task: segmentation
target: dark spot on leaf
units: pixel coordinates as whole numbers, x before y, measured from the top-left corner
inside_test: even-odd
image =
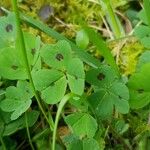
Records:
[[[18,67],[19,66],[13,65],[10,67],[14,70],[16,70]]]
[[[36,51],[35,47],[34,49],[33,47],[31,50],[32,55],[34,55]]]
[[[79,78],[75,75],[76,76],[74,76],[76,80]]]
[[[119,94],[119,99],[123,99],[122,98]]]
[[[144,91],[144,89],[138,89],[138,91],[137,89],[138,93],[143,93]]]
[[[58,55],[57,53],[55,58],[59,61],[63,60],[64,58],[62,54],[60,53],[58,53]]]
[[[26,89],[26,92],[29,93],[29,91],[30,90]]]
[[[97,76],[98,81],[99,80],[103,80],[105,77],[106,76],[102,73],[99,73]]]
[[[8,24],[5,29],[6,29],[7,32],[9,32],[13,31],[13,26],[10,24]]]

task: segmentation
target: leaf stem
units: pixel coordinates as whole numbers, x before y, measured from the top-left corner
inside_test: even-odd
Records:
[[[53,128],[54,124],[52,120],[49,120],[45,113],[43,108],[40,102],[40,97],[39,97],[34,85],[33,78],[32,80],[31,70],[28,59],[26,50],[25,45],[23,34],[21,27],[20,18],[19,11],[17,5],[17,0],[12,0],[13,8],[13,9],[15,13],[16,19],[16,23],[18,35],[19,41],[20,39],[20,44],[24,59],[25,66],[27,71],[31,86],[32,86],[34,93],[36,99],[39,107],[41,111],[49,125],[52,130],[53,130]]]
[[[105,2],[106,7],[108,15],[111,21],[111,23],[110,26],[111,24],[113,31],[114,29],[114,33],[116,38],[120,38],[121,34],[120,28],[115,14],[112,7],[110,3],[110,0],[104,0]]]
[[[54,127],[53,133],[52,144],[52,150],[55,150],[56,140],[57,128],[60,116],[63,109],[68,100],[74,96],[74,94],[70,93],[68,94],[67,94],[64,96],[59,104],[58,109],[56,115],[56,117]]]
[[[4,142],[2,137],[0,135],[0,141],[2,145],[3,150],[7,150]]]
[[[32,142],[29,129],[28,122],[27,113],[25,111],[25,121],[26,125],[27,135],[29,140],[29,144],[30,144],[32,150],[35,150],[33,145]]]

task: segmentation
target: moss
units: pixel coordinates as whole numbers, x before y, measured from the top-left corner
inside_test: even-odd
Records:
[[[128,75],[133,74],[131,73],[135,72],[137,62],[139,57],[144,50],[144,48],[139,42],[134,39],[129,41],[128,41],[121,50],[120,57],[119,65],[121,70],[123,74]]]

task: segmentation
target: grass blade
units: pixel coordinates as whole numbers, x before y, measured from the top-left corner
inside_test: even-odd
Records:
[[[144,8],[147,19],[149,27],[150,25],[150,15],[149,11],[150,7],[150,0],[144,0],[143,3]]]
[[[115,69],[116,73],[120,76],[119,70],[117,64],[116,64],[114,59],[109,48],[108,48],[106,44],[103,40],[101,36],[97,34],[94,30],[88,27],[85,27],[85,29],[87,33],[89,36],[90,41],[94,44],[92,45],[95,45],[99,51],[105,59],[108,64],[113,68]]]

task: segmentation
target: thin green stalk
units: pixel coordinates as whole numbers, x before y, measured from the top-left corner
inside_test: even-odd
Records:
[[[121,37],[121,33],[119,25],[115,14],[110,3],[110,0],[104,0],[106,7],[107,12],[109,17],[111,21],[111,24],[113,28],[114,32],[116,38],[120,38]]]
[[[57,114],[56,112],[56,117],[54,127],[53,133],[52,144],[52,150],[55,150],[56,142],[56,140],[57,128],[60,116],[63,109],[68,100],[74,96],[72,95],[74,94],[70,93],[66,95],[65,95],[61,101],[58,107]]]
[[[33,81],[31,73],[31,69],[29,63],[26,50],[25,45],[24,39],[21,27],[20,18],[19,11],[17,5],[17,0],[12,0],[13,8],[13,9],[15,13],[16,19],[16,23],[18,35],[19,41],[20,39],[20,44],[23,55],[24,60],[25,64],[29,79],[35,95],[35,97],[37,101],[39,107],[45,118],[49,125],[52,130],[53,130],[53,126],[54,124],[51,120],[50,121],[46,115],[46,113],[45,113],[43,108],[40,102],[40,97],[39,97],[37,92],[36,91]]]
[[[2,137],[0,135],[0,141],[2,145],[3,150],[7,150],[4,142]]]
[[[32,139],[32,141],[35,141],[40,138],[43,137],[47,136],[49,133],[49,128],[45,128],[47,129],[43,129],[40,133],[37,133]]]
[[[29,142],[30,145],[32,150],[35,150],[33,145],[32,142],[29,129],[28,122],[27,113],[25,113],[25,120],[27,133],[28,138]]]

